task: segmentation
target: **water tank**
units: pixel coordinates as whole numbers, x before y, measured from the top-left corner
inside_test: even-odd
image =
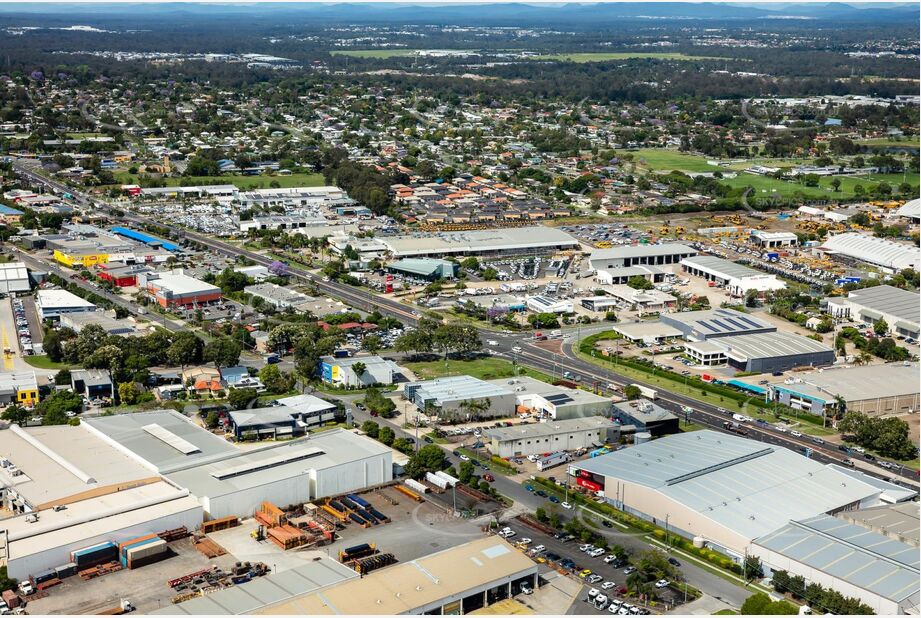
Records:
[[[634,444],[637,445],[642,444],[648,442],[652,440],[652,434],[648,432],[637,432],[634,436]]]
[[[695,548],[703,548],[705,545],[705,540],[704,538],[699,536],[695,536],[692,541]]]

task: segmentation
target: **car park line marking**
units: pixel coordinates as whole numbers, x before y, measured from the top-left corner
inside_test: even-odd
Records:
[[[588,513],[592,515],[597,516],[610,522],[624,529],[629,529],[629,527],[623,523],[591,510],[591,509],[584,505],[579,505],[579,509]]]

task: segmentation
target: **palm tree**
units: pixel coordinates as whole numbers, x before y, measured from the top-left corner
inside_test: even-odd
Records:
[[[355,363],[351,366],[352,371],[354,372],[358,380],[360,389],[361,384],[361,380],[367,368],[365,363],[359,361]]]

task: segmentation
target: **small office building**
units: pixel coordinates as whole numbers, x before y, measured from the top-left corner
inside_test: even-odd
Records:
[[[295,411],[282,405],[233,411],[229,412],[230,426],[236,441],[290,438],[304,433],[307,427],[298,423]]]
[[[145,273],[138,276],[138,281],[157,302],[160,306],[165,308],[178,306],[189,307],[207,304],[221,300],[222,296],[221,288],[187,275],[181,268],[170,271]]]
[[[752,229],[750,237],[751,242],[765,249],[775,249],[796,246],[798,243],[798,238],[796,234],[791,232],[772,232],[756,229]]]
[[[62,314],[97,311],[96,305],[66,290],[60,289],[39,289],[36,294],[36,307],[42,320],[58,321]]]
[[[71,371],[71,386],[74,392],[78,394],[84,395],[89,399],[106,398],[110,398],[114,397],[114,387],[110,378],[106,371],[99,369],[76,369]]]
[[[294,412],[296,418],[308,428],[313,427],[329,422],[337,420],[337,408],[335,404],[310,394],[303,394],[279,399],[278,403]]]
[[[278,310],[293,309],[315,300],[311,297],[290,288],[277,285],[273,283],[261,283],[256,285],[246,286],[243,291],[253,297],[261,299],[264,303],[273,307]]]
[[[679,433],[679,420],[677,416],[652,401],[642,399],[633,401],[626,401],[613,404],[612,417],[623,427],[631,426],[637,432],[648,432],[654,437],[671,434]]]
[[[420,412],[437,416],[442,419],[463,420],[471,420],[475,416],[481,418],[499,418],[512,416],[515,412],[516,394],[509,385],[481,380],[470,376],[463,375],[438,378],[426,381],[408,383],[404,385],[403,396],[414,403]],[[471,407],[473,403],[480,404],[482,409]]]
[[[547,383],[527,376],[519,376],[512,378],[490,380],[489,383],[496,386],[513,390],[516,398],[516,411],[520,414],[530,414],[537,417],[553,419],[558,421],[595,416],[607,416],[610,411],[611,403],[610,399],[585,390]]]
[[[35,371],[19,371],[17,372],[6,372],[0,373],[0,405],[6,405],[15,404],[26,407],[33,407],[39,400],[39,389]]]
[[[539,423],[517,424],[510,427],[492,428],[485,431],[486,442],[491,454],[504,458],[531,455],[559,451],[568,451],[600,447],[615,436],[617,428],[609,419],[600,416],[563,420],[549,420]]]
[[[322,381],[332,385],[344,388],[362,388],[376,384],[387,385],[393,384],[395,380],[400,374],[400,368],[392,361],[384,359],[379,356],[367,356],[338,358],[331,356],[323,356],[319,368],[320,377]],[[359,376],[355,370],[356,364],[364,367]]]

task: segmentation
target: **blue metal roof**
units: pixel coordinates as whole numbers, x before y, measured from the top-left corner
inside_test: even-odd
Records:
[[[170,251],[181,251],[180,247],[175,244],[129,228],[118,226],[111,229],[115,233],[146,244],[158,244],[163,248]]]
[[[767,390],[759,386],[749,384],[739,380],[734,379],[727,381],[727,384],[734,386],[743,390],[763,395],[767,392]]]

